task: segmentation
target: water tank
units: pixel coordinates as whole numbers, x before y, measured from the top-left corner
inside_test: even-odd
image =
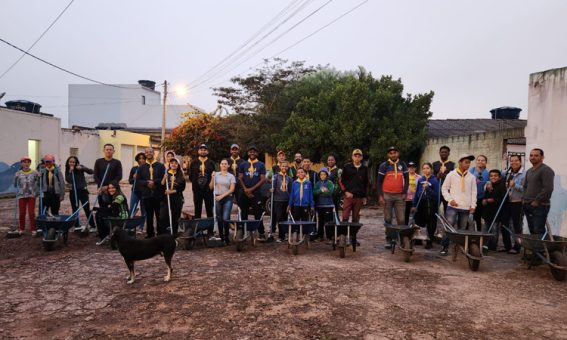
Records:
[[[507,106],[503,107],[497,108],[490,110],[492,118],[493,119],[519,119],[522,109],[514,107],[510,107]]]
[[[155,90],[156,81],[146,80],[139,80],[138,83],[142,86],[149,89],[154,90]]]
[[[41,104],[40,106],[40,104],[24,100],[12,100],[14,101],[9,101],[5,102],[6,107],[9,109],[27,112],[32,113],[40,113]]]

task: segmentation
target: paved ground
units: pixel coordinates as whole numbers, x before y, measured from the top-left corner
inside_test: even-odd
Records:
[[[419,246],[410,263],[404,263],[400,254],[393,255],[383,248],[383,230],[379,223],[381,214],[378,209],[365,209],[362,221],[365,225],[360,236],[362,245],[356,253],[349,252],[344,260],[326,244],[316,242],[311,249],[294,256],[281,244],[259,244],[256,248],[237,253],[234,248],[197,248],[191,252],[179,248],[174,258],[174,274],[171,283],[161,282],[166,268],[161,257],[138,263],[139,279],[132,285],[126,285],[127,270],[118,252],[94,245],[95,237],[81,238],[72,235],[68,245],[47,253],[42,249],[41,240],[27,235],[18,239],[0,238],[0,339],[19,338],[63,339],[74,338],[129,338],[138,337],[172,339],[240,339],[263,338],[314,339],[567,339],[567,283],[553,281],[547,267],[541,266],[528,271],[518,255],[492,254],[486,258],[478,272],[470,272],[462,255],[457,262],[438,255],[439,247],[430,252]],[[3,230],[11,223],[10,200],[0,200]]]

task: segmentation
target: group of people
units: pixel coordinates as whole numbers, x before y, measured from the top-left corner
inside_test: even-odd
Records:
[[[486,245],[491,250],[497,250],[498,238],[502,235],[503,251],[513,254],[518,253],[520,245],[513,242],[508,229],[521,234],[524,214],[531,233],[543,235],[553,189],[554,171],[543,163],[544,151],[536,148],[530,151],[529,159],[533,167],[524,172],[521,155],[511,155],[506,171],[485,168],[489,159],[484,155],[461,154],[456,163],[449,160],[451,149],[443,145],[439,151],[439,161],[422,163],[419,175],[415,162],[402,162],[398,147],[389,147],[386,154],[387,160],[379,165],[376,180],[378,202],[384,206],[384,225],[392,225],[394,217],[397,224],[414,224],[427,229],[428,238],[424,248],[431,249],[435,239],[441,205],[447,222],[456,228],[475,228],[480,231],[494,232],[496,236]],[[278,224],[291,218],[304,221],[317,219],[318,223],[312,238],[330,242],[331,232],[324,224],[334,220],[359,222],[361,208],[365,205],[370,190],[369,169],[363,162],[363,152],[359,149],[353,149],[350,162],[338,169],[334,155],[329,155],[319,172],[313,171],[311,159],[296,153],[290,163],[282,150],[277,153],[277,160],[270,170],[258,158],[259,150],[254,146],[247,147],[246,158],[241,158],[241,149],[236,143],[231,146],[229,156],[217,164],[209,158],[207,144],[198,146],[198,156],[189,164],[187,177],[192,184],[194,218],[199,218],[204,204],[206,217],[216,216],[219,239],[227,246],[230,242],[229,221],[234,203],[238,205],[241,220],[247,220],[251,213],[257,221],[262,219],[269,198],[271,221],[268,238],[277,233],[277,243],[285,240],[287,230]],[[146,238],[169,232],[177,233],[183,205],[186,180],[179,160],[173,151],[166,151],[165,162],[160,164],[152,147],[135,156],[136,164],[130,171],[128,180],[131,185],[130,206],[119,184],[123,174],[121,161],[113,158],[114,146],[108,143],[104,147],[104,157],[96,160],[93,170],[81,164],[76,156],[68,157],[63,170],[56,164],[54,156],[47,153],[36,170],[31,169],[31,158],[21,157],[21,169],[15,174],[19,213],[19,230],[24,231],[27,210],[32,233],[36,233],[35,218],[35,198],[41,196],[40,214],[58,215],[61,202],[65,195],[65,182],[70,185],[70,200],[73,211],[84,210],[90,232],[97,231],[102,241],[110,231],[104,220],[109,217],[126,218],[135,216],[138,210],[145,219]],[[93,219],[85,174],[92,174],[97,185],[97,211]],[[445,236],[441,241],[441,254],[447,256],[449,241]],[[264,226],[261,222],[258,229],[259,239],[267,239]],[[386,247],[390,247],[390,236],[386,235]],[[342,199],[342,216],[337,212]],[[212,226],[208,233],[215,239]],[[141,223],[138,232],[142,232],[145,225]],[[75,226],[80,227],[78,217]]]

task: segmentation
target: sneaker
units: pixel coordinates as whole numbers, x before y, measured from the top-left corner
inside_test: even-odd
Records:
[[[90,227],[89,230],[90,233],[94,233],[98,230],[94,227]]]
[[[443,256],[447,256],[448,254],[448,250],[447,248],[443,248],[440,252],[440,255]]]
[[[209,241],[217,241],[222,240],[218,237],[212,236],[209,238]]]

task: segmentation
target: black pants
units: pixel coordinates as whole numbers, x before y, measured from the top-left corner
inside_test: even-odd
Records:
[[[474,213],[473,218],[475,222],[477,231],[482,231],[483,210],[484,206],[482,204],[482,199],[477,199],[477,205]],[[491,223],[492,221],[488,222]]]
[[[522,234],[522,223],[523,215],[522,202],[509,202],[503,206],[502,215],[502,226],[509,228],[513,225],[513,230],[515,234]],[[508,251],[512,249],[511,235],[505,228],[501,228],[503,241],[506,250]],[[513,248],[518,251],[520,250],[520,245],[516,241]]]
[[[177,195],[170,195],[171,215],[171,222],[173,231],[173,235],[177,235],[178,231],[179,221],[181,214],[183,203],[181,198]],[[159,216],[159,221],[157,231],[158,235],[170,233],[167,229],[170,225],[169,213],[167,197],[165,196],[161,202]]]
[[[409,219],[411,211],[411,209],[413,205],[413,201],[406,201],[405,209],[405,213],[404,217],[405,225],[408,225],[409,223]]]
[[[258,189],[252,198],[248,198],[244,193],[240,196],[239,206],[241,210],[241,220],[247,220],[251,209],[255,220],[260,220],[263,212],[262,202],[262,198],[261,194]],[[258,233],[262,235],[265,233],[263,222],[260,222],[258,229]]]
[[[416,216],[415,215],[417,225],[421,227],[426,227],[430,243],[434,240],[435,234],[437,227],[437,219],[436,214],[438,210],[438,206],[436,206],[437,199],[422,199],[417,209]]]
[[[195,188],[193,191],[193,200],[195,209],[194,216],[196,218],[201,218],[201,213],[202,209],[203,201],[205,202],[205,206],[206,214],[208,218],[213,217],[213,209],[214,201],[213,192],[208,189]]]
[[[71,189],[70,196],[70,200],[73,212],[73,213],[77,211],[78,207],[86,202],[88,203],[83,208],[87,218],[89,218],[91,213],[89,201],[89,194],[86,188],[77,190],[77,200],[80,202],[76,202],[75,197],[75,192]],[[90,227],[96,227],[95,224],[94,219],[91,218],[88,222]],[[79,217],[80,213],[77,213],[77,217],[75,225],[76,227],[80,227]]]
[[[279,238],[284,239],[287,230],[283,230],[282,234],[282,229],[279,225],[279,222],[286,221],[287,219],[287,210],[288,202],[284,201],[285,202],[274,201],[272,211],[272,220],[271,229],[272,233],[275,233],[276,225],[278,225]]]
[[[334,220],[333,211],[333,207],[323,207],[321,208],[317,208],[318,219],[317,232],[319,238],[322,239],[326,236],[327,239],[331,239],[332,227],[325,227],[325,224]]]
[[[109,224],[104,222],[104,219],[111,216],[112,212],[110,208],[108,207],[99,207],[95,215],[97,232],[98,232],[99,239],[102,240],[108,236],[110,232],[110,228]]]
[[[161,204],[160,199],[152,196],[153,197],[148,197],[143,199],[143,203],[146,211],[146,231],[148,237],[155,237],[154,220],[154,215],[157,223],[157,229],[160,229],[160,204]]]
[[[46,213],[49,212],[53,215],[59,215],[60,203],[60,196],[54,192],[44,192],[42,202],[43,208]],[[40,212],[40,215],[44,213]]]

